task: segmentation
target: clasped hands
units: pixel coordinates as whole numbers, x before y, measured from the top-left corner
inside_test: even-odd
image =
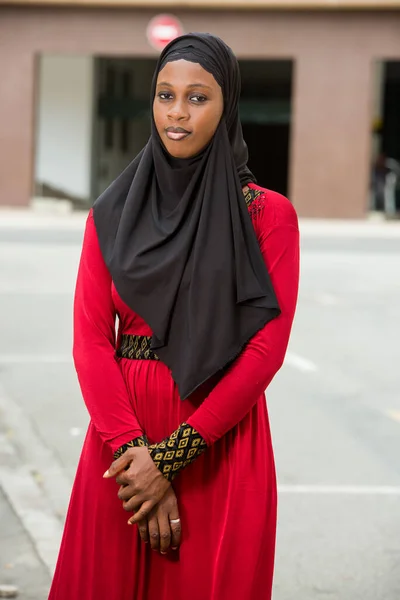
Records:
[[[150,455],[147,447],[131,447],[112,463],[108,471],[104,474],[104,478],[115,478],[120,487],[118,491],[118,497],[123,503],[124,510],[136,513],[128,520],[128,524],[137,524],[141,539],[145,542],[149,542],[152,550],[158,550],[163,554],[167,554],[168,548],[177,549],[181,541],[181,527],[180,522],[170,522],[179,519],[177,500],[170,482],[166,479],[155,465]]]

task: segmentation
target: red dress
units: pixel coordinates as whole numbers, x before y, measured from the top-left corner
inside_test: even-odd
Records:
[[[264,391],[283,363],[297,300],[299,261],[299,238],[296,214],[289,200],[276,193],[252,186],[263,193],[248,207],[256,233],[282,311],[281,315],[259,331],[207,397],[181,401],[169,370],[163,363],[151,360],[115,359],[115,318],[119,317],[119,334],[152,335],[145,322],[122,302],[113,285],[100,251],[92,214],[88,216],[76,289],[74,318],[75,322],[74,359],[83,395],[91,418],[73,489],[57,566],[49,600],[269,600],[271,596],[275,543],[277,495],[273,453]],[[117,482],[101,477],[113,460],[113,450],[145,432],[151,444],[168,436],[185,420],[199,431],[209,446],[205,453],[178,475],[172,484],[177,496],[182,526],[182,544],[179,551],[161,555],[141,542],[136,528],[127,524],[128,516],[117,497]]]

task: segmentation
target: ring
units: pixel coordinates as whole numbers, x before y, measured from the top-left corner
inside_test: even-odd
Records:
[[[170,519],[170,523],[173,524],[181,523],[180,522],[180,518],[176,518],[178,519]]]

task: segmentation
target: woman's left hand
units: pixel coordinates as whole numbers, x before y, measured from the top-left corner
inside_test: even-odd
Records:
[[[117,483],[121,486],[118,492],[119,499],[123,501],[123,507],[126,511],[135,512],[135,516],[128,520],[132,523],[136,523],[147,517],[150,512],[153,508],[163,497],[171,485],[157,468],[149,454],[147,447],[134,447],[128,449],[123,455],[113,462],[109,469],[104,475],[105,478],[115,477]]]
[[[177,499],[174,491],[172,485],[158,504],[152,510],[148,517],[142,521],[138,523],[139,535],[144,542],[150,542],[150,547],[154,550],[159,550],[162,554],[166,554],[169,548],[173,550],[177,550],[181,543],[181,524],[179,515]],[[127,522],[131,523],[132,519]]]

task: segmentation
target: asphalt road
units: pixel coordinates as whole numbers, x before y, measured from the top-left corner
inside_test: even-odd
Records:
[[[400,329],[400,233],[388,236],[384,223],[372,237],[350,233],[302,234],[302,274],[299,304],[287,360],[267,392],[276,457],[280,495],[274,600],[400,600],[400,373],[399,350]],[[82,227],[13,226],[2,227],[0,222],[0,488],[0,511],[10,525],[0,533],[0,580],[20,584],[22,599],[41,598],[50,578],[42,563],[54,563],[59,532],[53,516],[63,514],[88,420],[71,362],[71,329],[72,295],[82,236]],[[29,558],[30,570],[17,567],[21,547]],[[29,478],[28,493],[20,493]],[[35,513],[29,510],[34,497]]]

